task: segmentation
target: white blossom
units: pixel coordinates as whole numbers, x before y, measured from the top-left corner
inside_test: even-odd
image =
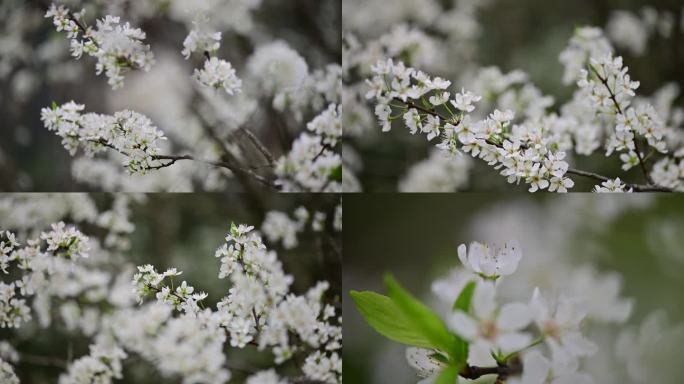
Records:
[[[145,45],[143,41],[147,35],[138,28],[132,28],[129,23],[121,24],[119,17],[108,15],[96,21],[96,28],[89,27],[85,30],[81,30],[75,21],[77,14],[71,14],[70,10],[61,5],[52,4],[44,16],[48,18],[53,17],[53,22],[59,32],[63,30],[67,32],[67,37],[71,39],[72,55],[79,58],[84,52],[97,59],[96,70],[97,74],[105,73],[108,78],[108,83],[115,89],[122,87],[124,78],[123,74],[131,68],[149,71],[154,62],[154,58],[149,45]],[[78,14],[83,15],[83,10]]]
[[[211,57],[205,61],[203,69],[199,70],[195,69],[194,77],[200,84],[217,89],[223,89],[230,95],[232,95],[240,92],[241,90],[242,81],[237,77],[234,69],[229,62],[219,59],[215,57]]]
[[[51,108],[42,108],[41,113],[41,118],[46,128],[51,131],[55,131],[58,136],[62,137],[62,144],[73,156],[77,151],[79,147],[91,156],[108,148],[112,148],[127,157],[126,165],[130,173],[142,173],[160,164],[156,157],[159,153],[158,142],[166,139],[163,133],[154,126],[149,118],[138,113],[128,110],[117,112],[113,115],[105,115],[94,113],[81,114],[85,107],[72,101],[60,106],[55,105]]]
[[[531,343],[532,339],[531,335],[523,331],[531,321],[529,308],[524,303],[507,303],[499,309],[495,301],[495,288],[493,284],[486,282],[482,282],[476,287],[472,302],[472,314],[468,314],[458,310],[449,315],[447,323],[450,329],[470,343],[468,364],[483,366],[495,364],[492,354],[505,355],[524,349]]]
[[[522,256],[520,249],[515,245],[502,244],[502,246],[485,244],[487,243],[472,242],[468,249],[464,243],[458,246],[458,256],[464,267],[470,271],[487,279],[496,279],[502,276],[510,275],[514,273]]]
[[[300,86],[308,74],[308,66],[306,62],[299,54],[283,41],[277,41],[259,46],[249,59],[247,65],[249,72],[266,96],[273,96],[281,92],[286,91],[291,88]]]

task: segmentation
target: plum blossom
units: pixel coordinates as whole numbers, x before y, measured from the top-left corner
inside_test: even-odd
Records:
[[[233,95],[237,93],[241,92],[242,81],[237,77],[234,69],[229,62],[215,57],[211,57],[205,61],[203,69],[197,70],[196,68],[193,76],[199,83],[208,87],[225,90],[229,95]]]
[[[93,113],[82,114],[85,106],[72,101],[59,106],[55,105],[41,110],[41,118],[45,126],[49,131],[53,131],[62,138],[62,144],[73,156],[80,147],[90,156],[110,148],[114,149],[128,158],[126,165],[130,173],[144,173],[150,169],[160,165],[157,156],[160,150],[158,146],[160,142],[166,139],[163,133],[155,127],[150,119],[143,115],[129,110],[117,112],[113,115],[108,115]]]
[[[499,309],[495,300],[495,288],[493,284],[488,282],[482,282],[476,287],[472,302],[472,315],[458,310],[449,315],[447,324],[452,331],[471,343],[468,364],[483,366],[495,364],[492,354],[504,356],[523,349],[531,343],[532,339],[531,335],[523,331],[531,321],[529,308],[523,303],[507,303]]]
[[[132,28],[128,22],[121,24],[120,17],[108,15],[96,21],[96,28],[89,27],[81,31],[77,19],[83,16],[84,10],[73,15],[70,10],[62,5],[52,4],[44,16],[48,18],[53,17],[53,22],[59,32],[63,30],[67,32],[67,37],[71,39],[72,55],[78,58],[84,53],[94,57],[98,60],[95,71],[98,75],[104,72],[108,79],[108,83],[115,89],[123,87],[124,74],[131,68],[149,71],[154,63],[154,58],[149,45],[143,44],[146,34],[138,28]],[[79,39],[79,32],[82,32],[82,40]]]
[[[594,382],[591,376],[585,373],[578,371],[578,365],[555,359],[550,360],[544,356],[538,350],[534,350],[527,353],[523,356],[523,372],[521,377],[517,378],[512,378],[509,382],[512,384],[559,384],[565,383],[584,384],[593,384]]]
[[[510,275],[514,273],[522,256],[520,248],[515,245],[503,244],[503,246],[491,245],[485,243],[471,242],[468,249],[464,243],[458,246],[458,256],[461,262],[466,269],[486,279],[495,280],[502,276]]]
[[[541,294],[539,289],[535,289],[529,305],[534,322],[542,334],[551,351],[560,358],[567,359],[593,355],[597,350],[596,344],[584,337],[580,330],[581,323],[587,315],[587,308],[578,300],[562,297],[555,303],[548,302]]]

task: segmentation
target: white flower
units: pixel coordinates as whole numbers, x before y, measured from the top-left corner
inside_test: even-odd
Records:
[[[54,252],[55,255],[73,259],[80,257],[87,258],[90,248],[89,243],[89,239],[74,227],[72,226],[67,227],[64,222],[59,222],[51,225],[52,231],[41,233],[41,238],[47,242],[48,246],[47,250]]]
[[[466,269],[477,274],[482,277],[488,279],[496,279],[501,276],[509,275],[514,273],[522,256],[520,249],[515,245],[502,244],[503,246],[492,245],[476,242],[472,242],[468,251],[465,244],[458,245],[458,257]]]
[[[72,39],[70,44],[73,56],[79,58],[83,52],[97,58],[96,71],[98,75],[104,72],[108,78],[108,82],[114,90],[123,86],[123,74],[131,68],[148,71],[154,62],[154,58],[149,45],[142,44],[146,36],[143,31],[137,28],[132,28],[129,23],[120,24],[120,18],[108,15],[96,21],[96,29],[90,28],[86,31],[79,31],[78,25],[69,18],[70,9],[52,4],[45,17],[52,17],[57,31],[66,30],[68,38]],[[79,32],[83,33],[83,40],[79,40]],[[83,10],[79,14],[83,14]]]
[[[412,135],[418,132],[422,131],[422,119],[420,115],[416,109],[412,108],[402,116],[406,125],[409,129],[409,131]]]
[[[184,41],[182,53],[187,60],[192,53],[197,51],[202,52],[214,53],[216,51],[220,48],[221,32],[213,32],[199,29],[197,28],[192,29]]]
[[[299,86],[308,74],[308,66],[304,59],[294,50],[283,41],[276,41],[259,47],[249,59],[247,65],[249,71],[266,96],[273,96],[290,88]]]
[[[215,57],[212,57],[205,61],[203,69],[199,70],[195,69],[194,77],[200,84],[217,89],[224,89],[229,95],[233,95],[237,93],[241,92],[242,81],[237,77],[234,69],[229,62]]]
[[[594,354],[597,350],[597,346],[592,342],[584,337],[580,331],[580,326],[587,313],[585,306],[577,300],[565,298],[560,298],[557,304],[551,304],[543,298],[538,288],[535,288],[529,307],[534,321],[552,352],[569,359]]]
[[[626,189],[627,187],[620,179],[619,177],[614,180],[608,180],[604,182],[600,185],[596,185],[594,188],[594,192],[601,193],[617,193],[632,192],[632,189]]]
[[[323,143],[331,146],[335,146],[342,135],[342,120],[341,122],[342,109],[341,105],[330,104],[327,108],[307,124],[307,129],[315,133],[323,138]]]
[[[287,384],[287,381],[284,379],[281,380],[274,369],[271,369],[259,372],[248,377],[245,384]]]
[[[460,110],[468,113],[472,112],[475,108],[472,104],[481,100],[481,97],[474,94],[468,91],[463,90],[455,95],[455,100],[451,100],[450,103],[456,108]]]
[[[472,315],[459,310],[449,315],[447,322],[448,328],[470,343],[468,364],[479,366],[487,366],[495,363],[492,353],[500,356],[504,356],[523,349],[531,343],[531,336],[527,333],[521,332],[530,323],[531,319],[528,306],[521,303],[508,303],[499,309],[495,299],[495,287],[493,283],[487,282],[480,282],[477,286],[473,295],[472,304]]]
[[[7,362],[0,358],[0,382],[7,384],[21,384],[13,369],[11,365]]]
[[[62,144],[73,156],[77,151],[79,147],[83,148],[87,155],[91,156],[108,148],[115,150],[128,158],[126,164],[130,173],[143,173],[160,163],[156,158],[159,153],[158,142],[165,139],[163,133],[154,126],[149,118],[136,112],[126,110],[117,112],[112,116],[93,113],[81,114],[85,106],[71,102],[61,105],[41,109],[41,118],[48,130],[55,131],[58,136],[62,137]]]
[[[544,357],[539,351],[535,350],[527,353],[523,356],[523,370],[522,377],[510,379],[510,384],[593,384],[593,380],[590,375],[577,371],[578,367],[576,363],[562,361],[556,359],[550,360]]]

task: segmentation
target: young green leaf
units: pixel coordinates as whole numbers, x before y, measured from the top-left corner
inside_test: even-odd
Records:
[[[435,379],[434,384],[454,384],[458,383],[458,379],[459,367],[457,366],[449,366],[441,372],[439,376]]]
[[[453,310],[460,310],[468,313],[470,310],[472,299],[476,285],[476,281],[471,281],[467,283],[459,294],[453,306]],[[460,363],[465,363],[468,357],[469,351],[469,346],[467,342],[459,337],[456,337],[456,352],[454,356],[454,360]]]
[[[385,280],[389,295],[392,300],[411,324],[414,330],[421,333],[430,343],[434,348],[447,353],[453,358],[459,354],[459,348],[456,337],[450,333],[443,321],[432,311],[400,286],[400,284],[390,275],[386,275]]]
[[[458,297],[454,303],[453,308],[455,310],[460,310],[464,312],[469,312],[471,304],[472,299],[476,285],[476,281],[469,281],[465,286],[460,293]]]
[[[403,344],[425,348],[432,348],[433,344],[419,332],[415,330],[412,323],[408,321],[402,312],[392,300],[388,297],[374,292],[366,291],[362,292],[356,291],[350,291],[350,295],[359,311],[369,324],[380,334],[390,339]]]

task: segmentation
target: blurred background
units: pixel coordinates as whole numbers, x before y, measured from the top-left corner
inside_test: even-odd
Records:
[[[411,292],[439,312],[446,309],[431,291],[431,285],[437,278],[446,278],[452,269],[461,267],[456,251],[458,244],[474,241],[519,241],[523,257],[517,272],[503,281],[504,286],[499,290],[500,302],[514,301],[529,302],[534,287],[540,287],[547,298],[559,294],[583,297],[591,301],[607,294],[608,289],[599,282],[619,281],[619,296],[634,299],[634,307],[627,324],[610,324],[604,327],[590,328],[590,338],[599,344],[599,352],[583,367],[593,375],[596,383],[638,383],[626,373],[625,366],[614,358],[616,340],[623,331],[640,327],[646,319],[661,316],[668,319],[664,329],[648,336],[654,345],[653,353],[666,348],[655,335],[666,335],[681,342],[684,313],[680,294],[684,289],[684,238],[684,197],[658,195],[610,196],[575,194],[560,197],[530,196],[503,197],[499,194],[461,194],[457,196],[408,194],[349,195],[345,197],[344,233],[343,306],[344,316],[344,382],[386,384],[417,383],[418,377],[406,362],[404,346],[388,340],[375,332],[360,316],[348,294],[349,290],[370,290],[386,294],[382,277],[390,272]],[[671,368],[678,365],[683,349],[679,343],[679,349],[661,360]],[[669,376],[667,371],[660,371],[657,382],[676,382],[680,376]]]
[[[187,3],[182,1],[154,0],[56,0],[55,4],[63,4],[76,11],[84,7],[89,25],[108,14],[117,16],[146,32],[145,44],[150,45],[156,61],[150,72],[128,71],[123,88],[113,91],[104,75],[95,76],[95,59],[86,55],[78,60],[70,57],[69,42],[65,33],[56,31],[51,20],[43,17],[50,0],[3,0],[0,4],[0,191],[97,191],[103,188],[92,185],[92,180],[75,180],[72,170],[73,159],[61,145],[59,137],[45,129],[40,119],[40,110],[55,101],[59,105],[72,100],[86,105],[86,112],[108,113],[128,109],[147,115],[177,146],[200,151],[205,146],[200,141],[198,109],[204,118],[216,125],[215,132],[222,138],[251,117],[247,126],[266,146],[276,158],[289,151],[291,142],[314,114],[307,110],[300,122],[289,113],[276,113],[270,106],[272,100],[254,95],[259,86],[248,77],[247,61],[257,46],[278,40],[284,41],[306,60],[310,73],[341,61],[341,29],[340,0],[224,0]],[[215,55],[230,62],[243,82],[243,95],[229,100],[198,94],[191,77],[194,68],[201,68],[204,58],[199,52],[186,61],[181,54],[184,39],[192,28],[193,14],[183,8],[200,9],[204,6],[213,12],[215,30],[222,32],[221,47]],[[243,191],[235,181],[213,188],[203,185],[208,166],[178,163],[175,171],[164,168],[157,179],[139,177],[103,190],[109,191],[221,190]],[[195,185],[180,181],[192,179]]]
[[[637,95],[649,97],[667,84],[674,84],[678,88],[672,106],[681,107],[683,100],[679,91],[684,87],[684,35],[683,4],[681,0],[587,0],[565,1],[525,0],[433,0],[399,1],[382,13],[384,1],[343,0],[343,32],[352,34],[363,44],[386,34],[389,49],[400,47],[402,36],[411,53],[401,58],[413,55],[412,63],[414,67],[452,80],[452,90],[459,90],[473,80],[473,68],[496,66],[504,73],[519,69],[528,74],[530,82],[555,100],[552,111],[568,101],[577,87],[573,84],[566,85],[561,81],[564,69],[559,60],[560,53],[567,47],[576,27],[589,25],[603,28],[618,54],[622,56],[632,78],[642,83]],[[381,133],[371,109],[368,115],[361,112],[358,127],[348,130],[350,139],[344,158],[355,172],[363,189],[369,191],[395,191],[404,179],[410,178],[409,170],[411,166],[428,158],[434,142],[427,144],[423,135],[410,136],[402,125],[397,123],[390,133]],[[472,161],[471,177],[453,183],[462,191],[526,190],[525,186],[513,186],[481,161]],[[622,175],[619,158],[606,159],[599,149],[593,156],[573,156],[572,163],[576,168],[593,170],[601,174]],[[589,191],[594,183],[575,177],[575,191]],[[368,13],[381,14],[376,21],[370,22]],[[397,32],[399,25],[406,25],[409,32]],[[625,175],[639,179],[639,174],[632,170]],[[636,41],[637,45],[620,44],[621,41]],[[356,84],[357,77],[352,76],[349,84]],[[458,8],[469,11],[449,13]],[[453,172],[464,173],[459,166]],[[344,129],[353,125],[349,120]]]
[[[209,293],[206,303],[215,308],[216,303],[229,292],[229,282],[218,278],[220,261],[213,254],[224,243],[231,223],[252,225],[259,230],[267,212],[275,210],[291,215],[297,207],[304,206],[312,213],[318,211],[326,213],[327,217],[323,231],[314,233],[309,225],[298,236],[299,246],[286,250],[281,245],[263,239],[269,249],[276,251],[286,273],[295,277],[291,291],[300,295],[320,281],[330,281],[330,289],[326,294],[331,303],[339,303],[341,296],[341,256],[337,248],[341,248],[341,234],[331,228],[335,207],[339,202],[339,195],[275,195],[258,207],[249,202],[249,196],[236,194],[228,195],[195,193],[191,194],[164,194],[130,195],[130,221],[134,226],[130,238],[130,249],[111,252],[109,262],[111,271],[119,271],[139,265],[152,264],[159,272],[174,267],[183,272],[177,283],[185,280],[197,290]],[[22,383],[55,383],[59,374],[63,373],[65,362],[87,354],[92,337],[86,337],[80,331],[68,331],[60,319],[57,302],[53,302],[52,325],[47,328],[39,327],[35,319],[22,325],[18,330],[0,329],[0,340],[9,341],[20,353],[19,363],[13,365]],[[14,223],[19,220],[26,222],[38,220],[34,227],[48,226],[54,221],[42,222],[43,218],[60,216],[67,223],[81,222],[80,214],[91,201],[102,211],[111,205],[115,195],[99,193],[91,194],[83,200],[76,194],[0,194],[0,229],[17,231],[19,241],[26,242]],[[234,367],[232,383],[243,383],[247,373],[265,369],[273,364],[270,352],[260,352],[252,346],[239,350],[228,345],[225,349],[227,360]],[[131,354],[124,364],[125,382],[146,384],[159,383],[180,383],[181,379],[162,377],[156,369],[139,356]],[[104,243],[103,230],[95,225],[86,222],[76,226],[87,235]],[[283,373],[290,368],[285,364]]]

